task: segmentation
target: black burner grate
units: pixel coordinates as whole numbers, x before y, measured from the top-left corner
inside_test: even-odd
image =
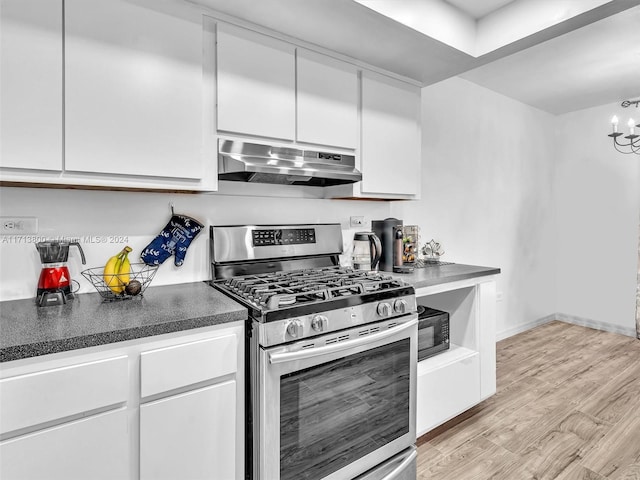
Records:
[[[346,297],[381,291],[403,286],[403,282],[384,273],[361,271],[343,267],[332,267],[328,268],[285,271],[236,277],[216,284],[221,288],[232,292],[259,309],[272,310],[289,307],[295,305],[327,301],[337,298]]]

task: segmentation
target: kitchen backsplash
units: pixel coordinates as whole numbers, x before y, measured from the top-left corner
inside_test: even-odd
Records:
[[[134,250],[130,257],[132,261],[139,261],[139,253],[166,225],[171,215],[170,204],[174,204],[174,212],[192,216],[205,225],[205,229],[197,236],[188,249],[184,264],[180,267],[174,266],[172,257],[161,265],[152,285],[164,285],[211,279],[208,226],[230,224],[318,223],[341,223],[343,230],[344,251],[343,262],[348,262],[354,232],[370,229],[370,220],[388,218],[391,204],[385,202],[219,195],[100,191],[2,187],[0,193],[2,216],[38,217],[38,233],[34,235],[0,235],[0,301],[34,297],[41,265],[34,243],[46,239],[78,238],[85,252],[87,265],[83,266],[76,250],[72,249],[69,256],[69,268],[72,278],[80,283],[80,292],[96,291],[80,273],[84,268],[104,266],[107,259],[129,244]],[[353,229],[349,226],[350,216],[365,216],[365,227]]]

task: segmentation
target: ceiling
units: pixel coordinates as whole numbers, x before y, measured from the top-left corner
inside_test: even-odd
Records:
[[[466,72],[461,75],[465,79],[551,113],[560,114],[586,108],[640,97],[640,6],[599,21]]]
[[[511,3],[515,0],[484,0],[480,1],[476,0],[445,0],[445,2],[454,6],[465,12],[474,18],[479,19],[510,3]]]
[[[553,114],[560,114],[595,106],[640,97],[640,0],[313,0],[187,0],[213,9],[225,19],[245,22],[276,31],[294,39],[329,50],[414,80],[426,86],[456,75],[470,81]]]

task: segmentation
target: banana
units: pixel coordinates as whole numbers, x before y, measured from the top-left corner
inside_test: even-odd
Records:
[[[122,251],[124,252],[118,278],[121,283],[121,292],[124,291],[125,287],[129,284],[130,280],[130,272],[131,268],[130,265],[130,261],[127,255],[133,250],[128,246]]]
[[[124,291],[125,286],[129,283],[130,277],[130,263],[128,255],[132,250],[128,245],[120,252],[109,259],[104,268],[103,278],[105,283],[112,292],[119,295]]]
[[[121,265],[121,254],[120,254],[114,256],[109,259],[104,268],[103,279],[105,283],[114,293],[119,294],[120,292],[119,287],[119,283],[118,279],[117,274]]]

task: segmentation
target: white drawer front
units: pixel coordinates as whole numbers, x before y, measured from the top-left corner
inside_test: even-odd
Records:
[[[128,415],[125,408],[105,413],[40,431],[0,443],[0,478],[8,480],[26,479],[41,480],[106,480],[127,479],[129,467],[128,433]]]
[[[468,357],[431,371],[423,375],[418,374],[417,385],[417,426],[416,433],[420,436],[478,403],[480,399],[480,360],[478,352]]]
[[[82,413],[96,409],[122,403],[127,400],[128,377],[128,359],[125,355],[114,358],[42,371],[30,374],[7,378],[0,381],[0,397],[2,405],[0,409],[0,433],[5,433]]]
[[[237,368],[237,345],[238,337],[234,334],[145,352],[141,354],[141,397],[146,397],[234,373]]]

